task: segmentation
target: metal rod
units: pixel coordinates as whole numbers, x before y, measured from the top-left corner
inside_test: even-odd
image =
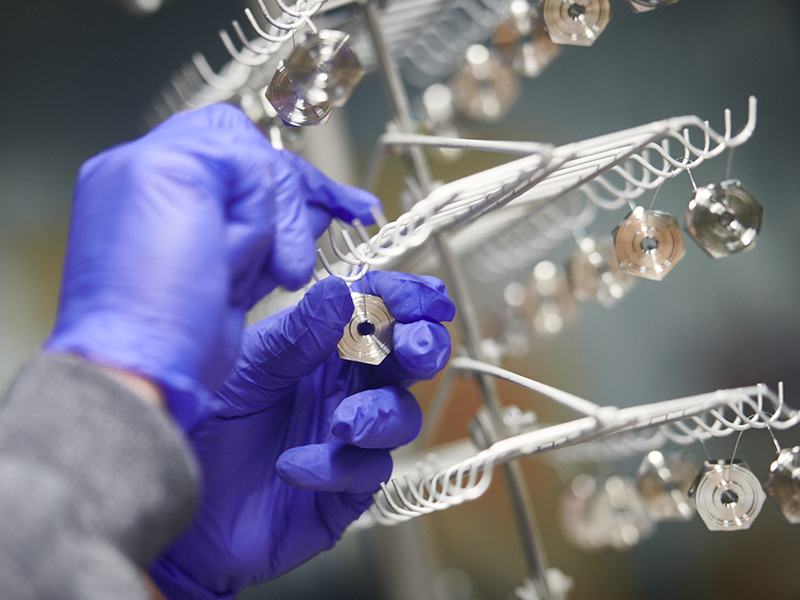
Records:
[[[391,132],[383,135],[381,139],[382,143],[391,146],[429,146],[439,148],[450,148],[463,149],[519,155],[539,154],[548,152],[553,148],[549,145],[532,142],[526,142],[495,140],[487,140],[400,133]]]
[[[519,465],[512,463],[503,466],[503,472],[508,485],[512,506],[520,535],[528,574],[542,599],[548,599],[550,594],[546,579],[546,564],[536,530],[535,519]],[[383,36],[376,2],[372,0],[367,2],[364,7],[367,26],[369,30],[392,112],[401,133],[412,134],[414,129],[408,97],[395,62]],[[463,273],[454,256],[446,238],[441,234],[434,237],[446,275],[450,284],[450,290],[459,308],[459,320],[468,354],[473,358],[481,360],[480,344],[481,338],[478,318],[469,296]],[[407,150],[413,172],[423,192],[427,194],[433,189],[432,175],[423,148],[413,144]],[[485,374],[479,374],[477,378],[484,402],[496,426],[502,426],[500,402],[494,380]],[[491,437],[490,442],[495,441],[495,432],[485,432]]]

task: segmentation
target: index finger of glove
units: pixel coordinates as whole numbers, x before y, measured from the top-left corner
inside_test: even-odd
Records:
[[[455,314],[455,306],[448,296],[444,283],[435,277],[385,271],[370,271],[360,280],[353,285],[354,291],[380,296],[395,320],[400,323],[411,323],[423,320],[436,323],[453,321]]]

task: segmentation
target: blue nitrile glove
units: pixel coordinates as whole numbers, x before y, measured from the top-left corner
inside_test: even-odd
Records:
[[[315,285],[295,308],[278,314],[246,330],[242,349],[233,373],[217,393],[213,416],[193,431],[190,438],[204,475],[201,509],[192,529],[175,543],[151,570],[155,580],[171,600],[231,598],[244,587],[278,576],[335,544],[347,526],[370,505],[372,493],[391,475],[392,463],[389,450],[413,440],[421,427],[421,411],[406,385],[431,377],[445,366],[450,354],[450,335],[440,322],[453,320],[455,310],[442,283],[435,278],[385,272],[371,272],[353,288],[381,296],[396,320],[393,337],[394,351],[377,367],[339,359],[336,346],[354,309],[348,287],[341,279],[329,278]]]
[[[87,162],[81,169],[76,188],[60,305],[55,329],[47,345],[48,350],[81,354],[92,360],[149,377],[162,386],[174,416],[185,428],[201,417],[205,392],[214,392],[229,373],[240,344],[245,312],[278,284],[296,290],[310,278],[315,260],[314,240],[328,225],[332,215],[347,220],[357,217],[371,223],[370,210],[378,201],[366,192],[335,183],[298,157],[274,148],[242,112],[228,105],[217,105],[176,115],[138,140],[110,149]]]

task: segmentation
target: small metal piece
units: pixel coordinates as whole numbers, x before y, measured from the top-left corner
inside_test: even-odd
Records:
[[[597,527],[605,538],[605,545],[618,550],[626,550],[631,548],[653,533],[654,526],[645,509],[644,505],[638,495],[635,484],[631,480],[612,475],[606,479],[591,503],[589,518],[595,522]]]
[[[504,117],[515,101],[519,92],[518,80],[512,70],[495,57],[489,49],[481,45],[473,45],[468,48],[465,57],[465,62],[450,81],[457,109],[467,117],[477,121],[495,122]]]
[[[266,91],[266,98],[275,109],[282,120],[289,125],[295,126],[314,125],[325,122],[334,108],[328,103],[314,104],[302,95],[302,90],[298,90],[293,84],[283,61],[278,66],[274,75]]]
[[[770,467],[770,473],[766,488],[767,492],[790,524],[800,524],[800,446],[781,450]]]
[[[334,107],[340,107],[347,101],[364,74],[365,70],[350,46],[348,34],[332,30],[322,30],[309,36],[292,51],[288,58],[280,63],[265,95],[283,120],[291,125],[297,126],[318,124],[326,119]]]
[[[589,510],[591,503],[597,492],[597,483],[594,478],[586,474],[581,474],[572,479],[569,486],[561,495],[559,516],[562,528],[567,539],[574,545],[586,551],[595,551],[601,549],[605,543],[605,536],[600,530],[597,523],[589,519]]]
[[[311,34],[299,45],[295,48],[286,60],[286,67],[295,86],[303,89],[305,97],[312,103],[328,103],[335,107],[343,106],[363,77],[365,70],[349,43],[349,34],[334,30],[321,30],[315,34]]]
[[[506,63],[511,65],[518,74],[532,78],[537,77],[557,58],[561,51],[560,47],[552,42],[535,10],[527,0],[513,0],[510,5],[511,16],[498,26],[492,38],[493,46]]]
[[[424,126],[427,131],[436,136],[458,138],[459,134],[455,124],[455,104],[452,90],[444,84],[437,83],[428,87],[423,93],[421,99],[422,110],[424,114]],[[437,147],[434,151],[442,158],[449,161],[457,160],[463,154],[463,150],[456,148]]]
[[[576,249],[571,255],[567,264],[567,272],[571,290],[575,298],[583,302],[596,302],[606,307],[610,307],[617,303],[633,286],[635,280],[628,274],[621,269],[610,237],[599,238],[595,237],[587,237],[580,240]]]
[[[626,0],[630,8],[637,13],[648,12],[669,5],[676,4],[679,0]]]
[[[731,531],[748,529],[760,512],[766,497],[758,479],[744,462],[738,459],[733,461],[729,460],[721,460],[714,462],[706,461],[688,493],[694,501],[696,509],[708,529],[712,531]]]
[[[646,456],[639,467],[636,486],[639,495],[650,518],[655,522],[666,521],[687,521],[693,516],[694,510],[688,498],[688,491],[692,483],[694,475],[694,469],[690,462],[679,455],[665,456],[661,451],[651,451]]]
[[[656,281],[662,280],[685,255],[685,247],[678,223],[673,216],[663,212],[651,210],[638,206],[627,216],[613,232],[615,250],[621,268],[628,273],[635,276]]]
[[[519,587],[515,591],[515,596],[516,600],[567,600],[569,593],[573,587],[573,579],[556,568],[548,568],[546,574],[546,578],[548,582],[549,594],[546,598],[541,595],[532,581],[528,579]]]
[[[565,274],[553,263],[549,261],[541,261],[534,267],[529,288],[531,318],[535,332],[541,335],[550,336],[560,334],[575,311],[576,306],[569,289]]]
[[[552,41],[557,44],[564,44],[582,46],[591,46],[609,23],[611,16],[611,9],[609,0],[544,0],[542,7],[542,12],[546,29]]]
[[[714,184],[698,188],[689,203],[685,218],[687,232],[702,249],[712,257],[718,259],[736,253],[753,248],[762,223],[763,208],[752,194],[737,180],[727,180],[718,184]]]
[[[352,293],[354,308],[353,316],[345,329],[344,334],[337,347],[339,355],[342,359],[373,365],[378,365],[391,353],[394,324],[394,320],[383,301],[380,297],[368,294]]]

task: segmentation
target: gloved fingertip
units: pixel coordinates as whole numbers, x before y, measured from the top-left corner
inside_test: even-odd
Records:
[[[382,297],[391,313],[398,321],[408,323],[424,319],[435,322],[448,322],[454,319],[456,310],[454,304],[447,294],[447,289],[443,282],[436,277],[386,271],[370,271],[353,288]]]
[[[301,302],[305,314],[314,315],[328,326],[340,330],[349,322],[353,315],[354,307],[350,289],[345,281],[336,277],[328,277],[318,282],[311,287]]]
[[[396,324],[394,330],[394,353],[398,364],[406,373],[417,379],[427,379],[432,377],[446,366],[451,354],[451,341],[448,330],[442,325],[425,321],[420,321],[408,324],[400,323]]]
[[[284,288],[290,291],[296,291],[300,289],[312,278],[315,262],[313,255],[299,250],[291,259],[274,260],[272,265],[271,272],[275,280]]]

